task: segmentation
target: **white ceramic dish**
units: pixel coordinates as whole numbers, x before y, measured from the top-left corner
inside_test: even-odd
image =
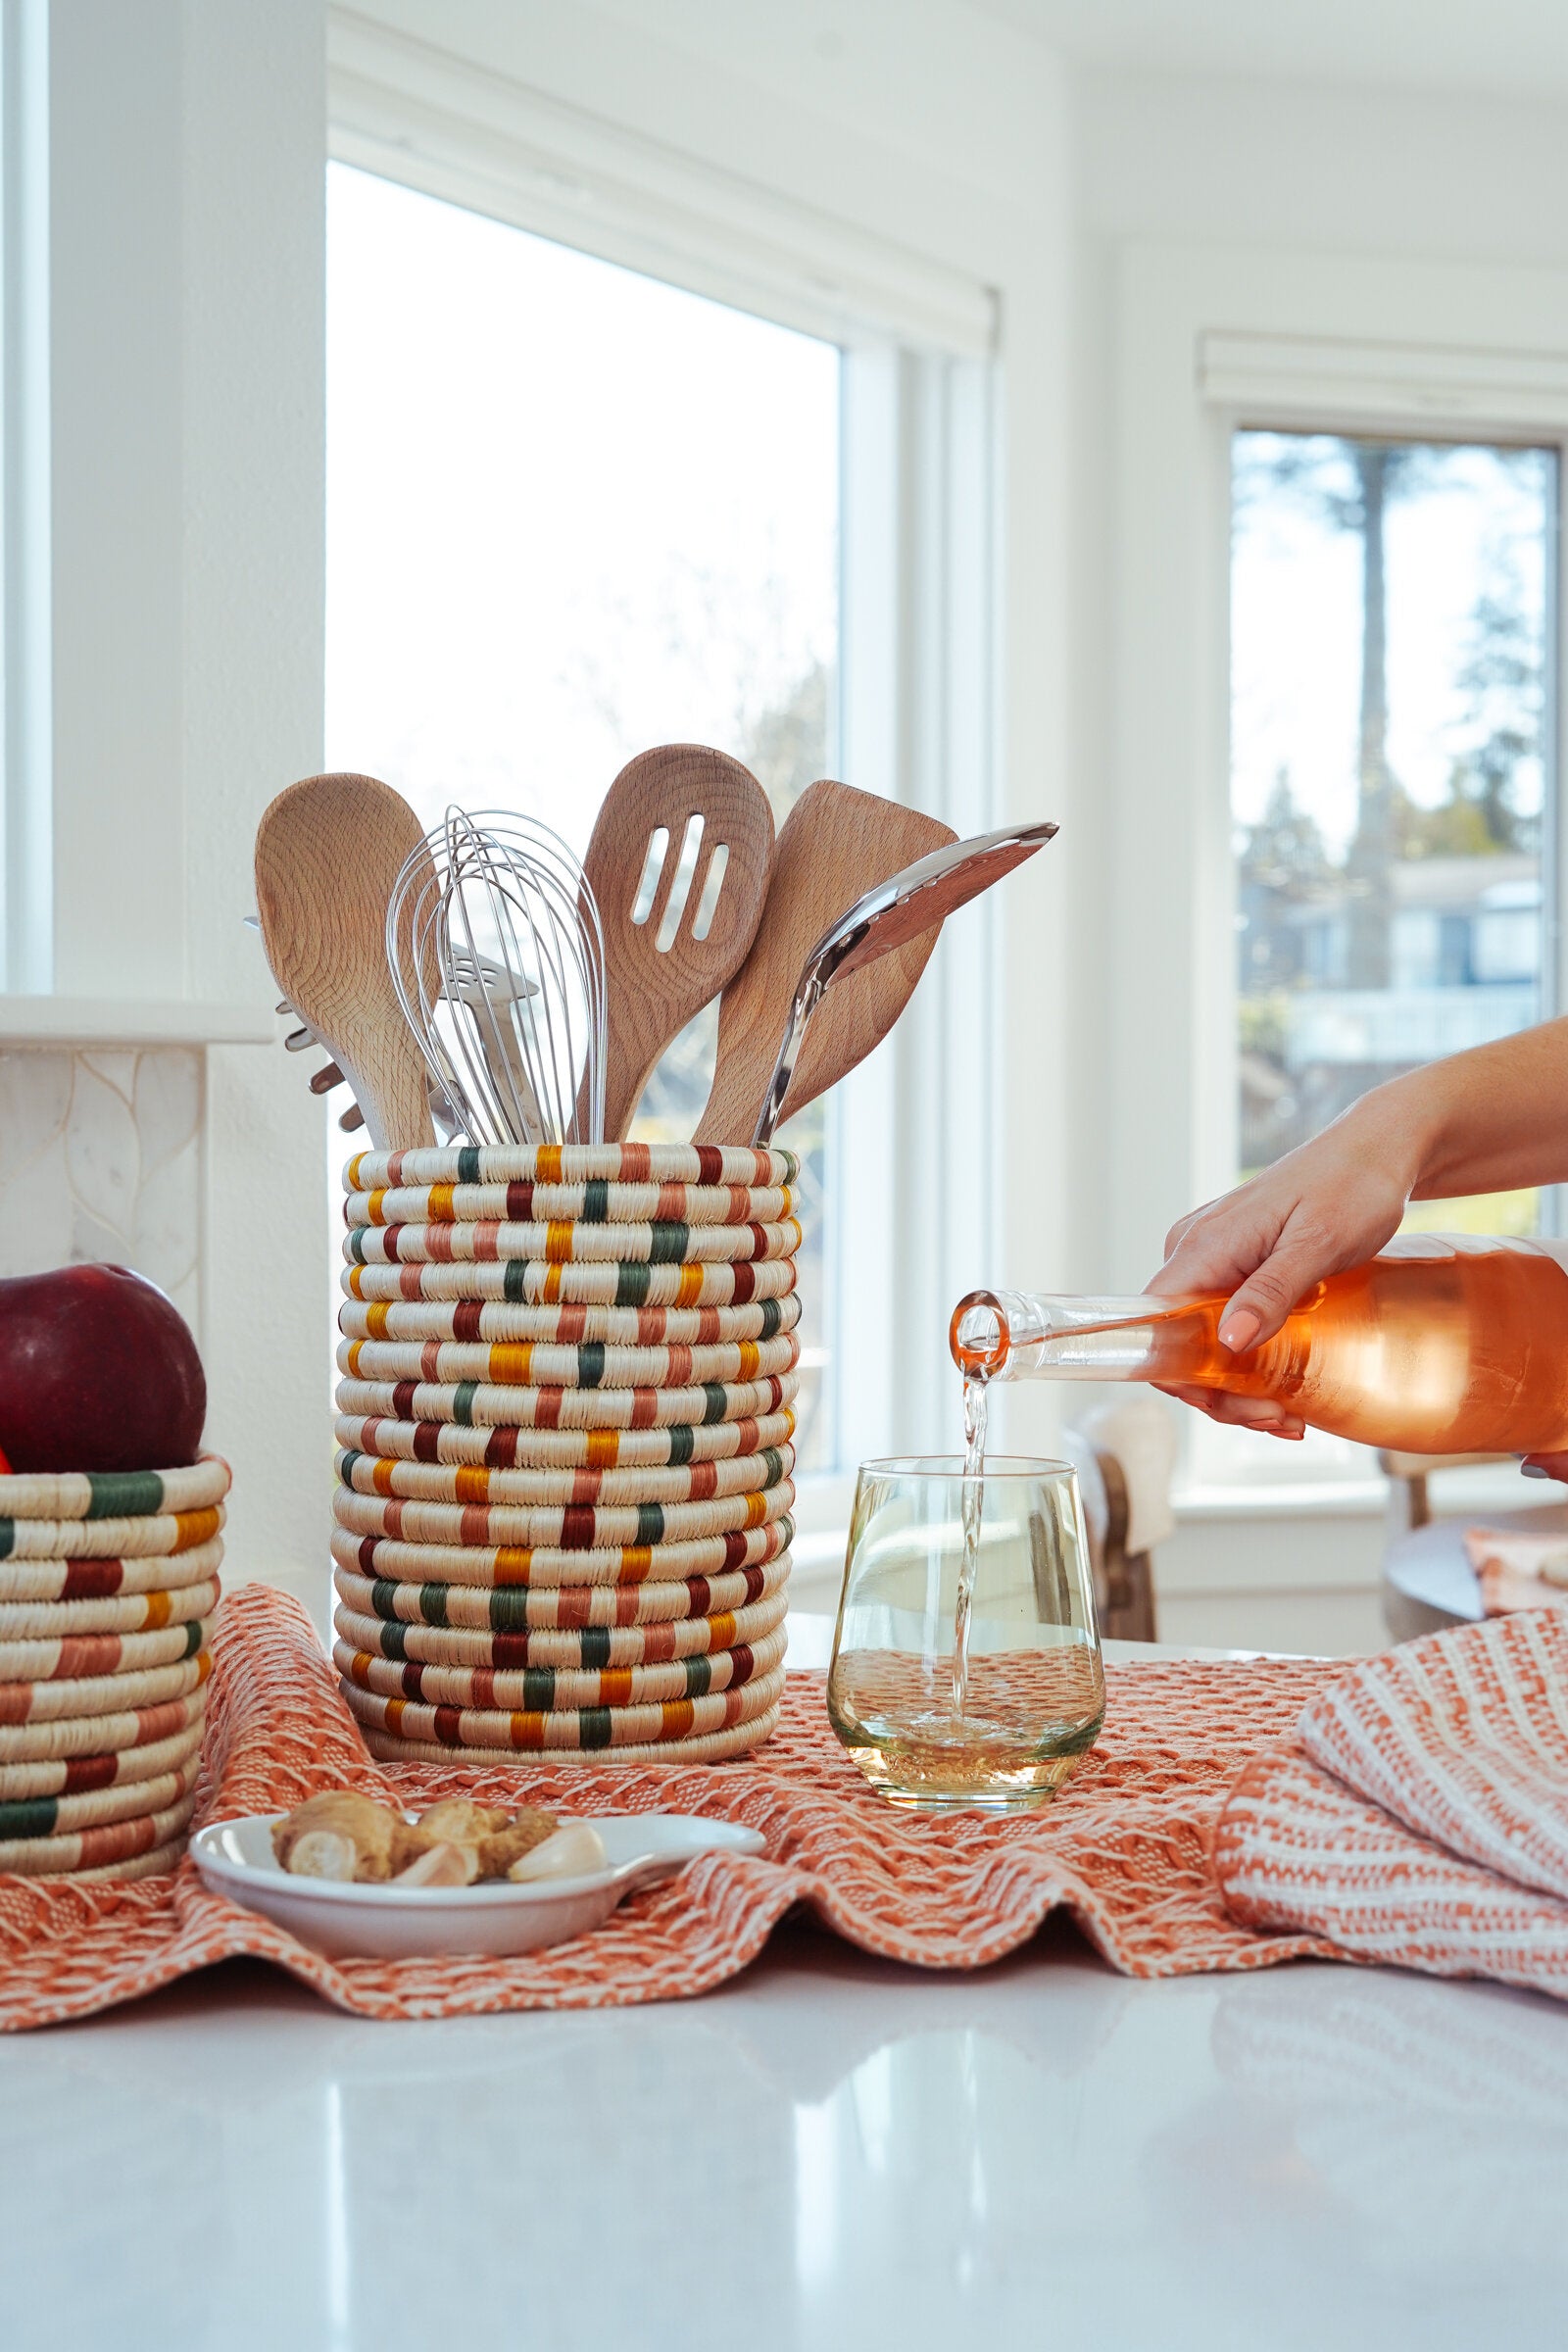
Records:
[[[208,1887],[282,1926],[312,1948],[329,1957],[516,1956],[597,1930],[630,1891],[677,1872],[705,1852],[758,1855],[765,1842],[755,1830],[701,1817],[671,1814],[591,1816],[608,1852],[609,1866],[592,1876],[518,1884],[500,1882],[462,1887],[402,1887],[389,1884],[344,1884],[287,1875],[274,1860],[270,1833],[278,1813],[210,1824],[191,1838],[190,1851]]]

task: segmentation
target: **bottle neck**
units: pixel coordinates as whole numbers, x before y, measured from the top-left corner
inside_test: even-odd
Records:
[[[1011,1291],[976,1291],[958,1302],[950,1327],[950,1348],[961,1372],[991,1382],[1046,1377],[1085,1380],[1179,1380],[1205,1355],[1208,1332],[1221,1301],[1211,1297],[1165,1298],[1034,1295]]]

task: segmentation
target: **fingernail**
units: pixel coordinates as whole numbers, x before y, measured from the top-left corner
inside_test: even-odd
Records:
[[[1529,1478],[1545,1480],[1551,1475],[1545,1468],[1539,1464],[1526,1460],[1521,1462],[1521,1475]]]
[[[1260,1327],[1260,1319],[1252,1310],[1242,1309],[1231,1315],[1220,1327],[1218,1334],[1221,1344],[1234,1352],[1244,1351],[1251,1346]]]

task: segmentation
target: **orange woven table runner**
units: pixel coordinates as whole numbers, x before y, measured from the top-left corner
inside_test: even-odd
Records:
[[[1108,1670],[1107,1723],[1100,1743],[1050,1808],[1026,1819],[922,1818],[894,1811],[869,1790],[829,1731],[820,1675],[789,1676],[781,1727],[758,1755],[732,1766],[487,1765],[471,1755],[427,1765],[380,1767],[367,1755],[304,1608],[279,1591],[254,1585],[229,1595],[218,1613],[206,1756],[195,1822],[288,1807],[324,1786],[355,1786],[416,1807],[457,1790],[575,1812],[684,1810],[749,1823],[766,1838],[766,1857],[708,1856],[676,1880],[628,1900],[596,1935],[518,1960],[331,1961],[310,1952],[279,1928],[205,1891],[188,1858],[171,1879],[84,1886],[0,1875],[0,2029],[34,2027],[101,2011],[231,1955],[271,1960],[347,2010],[386,2019],[531,2008],[610,2006],[695,1995],[721,1984],[755,1958],[782,1914],[801,1904],[848,1941],[873,1954],[938,1970],[979,1967],[1022,1945],[1054,1910],[1064,1909],[1112,1966],[1139,1977],[1257,1967],[1335,1950],[1315,1936],[1252,1932],[1229,1918],[1213,1879],[1206,1846],[1223,1799],[1250,1756],[1287,1741],[1304,1703],[1344,1667],[1330,1662],[1213,1664],[1178,1661]]]

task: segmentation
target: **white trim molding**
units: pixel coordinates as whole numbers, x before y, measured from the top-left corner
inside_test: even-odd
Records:
[[[851,345],[869,331],[912,348],[984,359],[997,343],[997,301],[990,289],[936,261],[553,97],[347,7],[328,8],[328,85],[332,157],[520,227],[833,341]]]
[[[122,999],[90,999],[51,995],[0,996],[0,1046],[67,1044],[131,1046],[177,1045],[273,1045],[283,1024],[269,1008],[251,1004]]]
[[[1395,421],[1447,432],[1472,422],[1494,435],[1512,426],[1527,435],[1568,425],[1568,350],[1545,352],[1215,330],[1199,335],[1198,383],[1202,398],[1236,409],[1244,420],[1281,411],[1358,423]]]

